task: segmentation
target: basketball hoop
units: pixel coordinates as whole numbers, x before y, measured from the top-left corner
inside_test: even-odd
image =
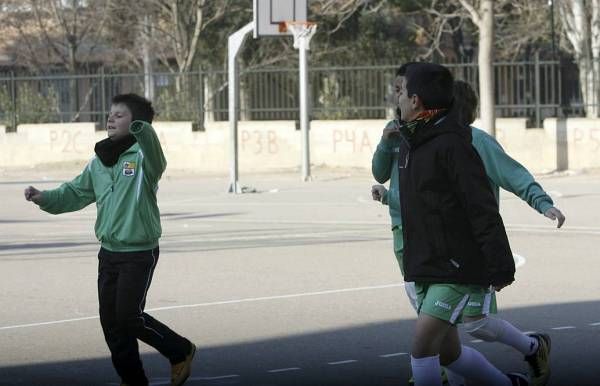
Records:
[[[279,23],[279,33],[286,33],[290,30],[294,37],[294,48],[300,49],[302,42],[306,50],[309,50],[309,44],[312,37],[315,33],[318,25],[314,22],[306,21],[286,21]]]

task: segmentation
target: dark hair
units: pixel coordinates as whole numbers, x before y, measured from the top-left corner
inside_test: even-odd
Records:
[[[398,68],[395,75],[396,77],[401,76],[405,76],[406,74],[407,67],[410,65],[418,63],[419,62],[409,62],[405,63]]]
[[[409,62],[400,67],[396,72],[396,76],[404,76],[406,79],[406,88],[409,95],[418,95],[425,109],[438,109],[451,107],[453,99],[452,91],[453,83],[453,78],[451,73],[446,67],[434,63],[418,62]]]
[[[117,95],[112,98],[112,104],[124,104],[131,111],[132,115],[132,121],[139,120],[151,123],[154,117],[155,112],[152,106],[152,103],[147,99],[139,95],[132,93],[127,94],[123,94]]]
[[[478,97],[476,93],[469,83],[461,80],[456,80],[453,85],[454,103],[453,108],[455,111],[457,119],[461,124],[469,126],[476,118],[476,112],[478,104]]]

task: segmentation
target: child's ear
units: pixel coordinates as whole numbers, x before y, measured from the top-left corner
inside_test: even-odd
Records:
[[[411,106],[415,111],[419,111],[423,109],[423,105],[422,101],[418,95],[414,94],[411,97]]]

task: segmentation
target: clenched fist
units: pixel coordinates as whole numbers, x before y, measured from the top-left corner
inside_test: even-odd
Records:
[[[41,202],[42,192],[32,186],[30,186],[25,189],[24,194],[26,200],[28,201],[32,201],[39,206]]]

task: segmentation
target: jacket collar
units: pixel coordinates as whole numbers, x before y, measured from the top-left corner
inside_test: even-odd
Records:
[[[132,151],[138,151],[133,149],[135,146],[139,147],[135,138],[132,134],[118,141],[114,141],[109,138],[107,138],[97,143],[94,148],[96,154],[104,166],[111,167],[117,163],[122,154]]]
[[[447,133],[454,133],[459,135],[470,142],[472,138],[471,133],[468,126],[460,124],[456,118],[454,112],[451,110],[438,113],[426,122],[422,122],[415,127],[411,136],[406,136],[412,148],[417,147],[440,135]]]

